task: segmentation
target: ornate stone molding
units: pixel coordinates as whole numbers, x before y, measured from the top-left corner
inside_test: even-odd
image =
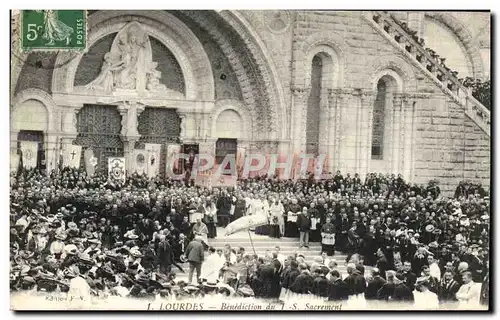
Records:
[[[272,57],[264,43],[253,29],[250,23],[237,11],[228,11],[224,10],[217,13],[240,35],[250,51],[263,78],[266,90],[270,91],[268,94],[270,112],[268,115],[272,132],[279,132],[278,138],[282,138],[286,136],[286,126],[282,125],[280,119],[286,119],[285,104],[285,97],[279,74],[273,62]]]
[[[294,97],[295,101],[302,103],[306,103],[310,93],[310,88],[295,87],[291,89],[291,90]]]
[[[296,56],[294,60],[294,65],[293,83],[296,85],[310,86],[310,82],[312,59],[318,53],[322,52],[331,57],[333,64],[332,78],[331,81],[332,88],[339,87],[345,87],[346,82],[347,66],[346,58],[348,55],[348,47],[343,37],[331,31],[323,31],[325,32],[314,33],[309,36],[298,44],[294,45],[294,52]]]
[[[172,52],[181,67],[186,83],[186,99],[214,100],[214,82],[209,60],[200,42],[190,29],[179,20],[170,14],[160,11],[100,11],[90,16],[89,25],[89,32],[88,43],[89,47],[99,39],[111,33],[117,32],[126,24],[131,21],[138,21],[149,35],[155,37]],[[66,61],[71,61],[63,67],[55,69],[52,82],[53,92],[72,92],[75,73],[83,54],[72,57],[65,53],[60,53],[57,58],[56,64]]]
[[[138,131],[138,116],[145,110],[145,106],[136,102],[123,101],[125,102],[117,107],[122,119],[121,123],[122,127],[121,134],[126,140],[126,141],[137,140],[140,135]]]
[[[391,76],[398,84],[398,91],[402,92],[410,90],[416,90],[417,86],[417,82],[414,70],[411,67],[405,60],[395,55],[388,55],[376,59],[368,64],[370,71],[366,72],[370,75],[364,78],[366,81],[363,86],[376,92],[378,80],[385,75]]]
[[[266,26],[272,33],[277,34],[282,34],[288,31],[292,23],[292,16],[290,12],[285,10],[266,10],[263,15],[263,19]]]

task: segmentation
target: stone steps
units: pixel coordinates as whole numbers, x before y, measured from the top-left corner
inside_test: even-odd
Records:
[[[300,243],[298,238],[280,238],[278,239],[263,235],[256,235],[251,231],[251,237],[256,255],[265,255],[267,250],[273,251],[276,246],[280,246],[280,253],[287,257],[296,253],[303,255],[307,264],[311,264],[315,261],[313,260],[321,255],[321,243],[317,242],[309,242],[309,248],[299,248]],[[233,248],[244,247],[247,254],[254,254],[248,232],[242,231],[226,237],[220,236],[213,239],[208,239],[209,245],[217,249],[222,249],[225,244],[229,244]],[[337,260],[338,265],[338,269],[342,274],[346,274],[345,260],[347,255],[337,251],[334,256],[328,258]],[[189,263],[183,263],[179,265],[186,271],[186,275],[180,272],[177,273],[177,279],[186,281],[189,268]],[[224,235],[224,228],[217,228],[217,235]],[[174,266],[176,272],[177,270]]]

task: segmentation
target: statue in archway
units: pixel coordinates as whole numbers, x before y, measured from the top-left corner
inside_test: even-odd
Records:
[[[97,78],[85,86],[85,89],[110,93],[117,90],[133,91],[144,92],[142,91],[165,92],[172,94],[179,95],[179,93],[168,89],[165,85],[160,83],[162,75],[158,69],[158,63],[152,60],[152,55],[151,46],[148,35],[138,22],[132,22],[123,28],[117,35],[114,40],[110,51],[105,54],[101,71]]]

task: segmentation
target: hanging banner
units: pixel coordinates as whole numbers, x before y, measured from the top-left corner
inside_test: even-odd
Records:
[[[91,148],[89,148],[85,150],[84,155],[85,167],[86,171],[89,176],[93,176],[95,173],[96,167],[98,163],[98,159],[97,158],[94,154],[94,150]]]
[[[237,175],[239,178],[242,174],[244,169],[245,161],[245,155],[246,149],[242,147],[237,147],[236,164],[236,169]]]
[[[70,144],[71,145],[67,145],[64,147],[63,158],[63,167],[77,168],[81,167],[80,166],[81,153],[82,147],[78,145],[74,145]]]
[[[180,168],[179,166],[180,162],[178,156],[181,150],[181,146],[178,144],[169,144],[167,147],[166,170],[168,178],[169,177],[173,177],[172,173],[177,174],[181,173],[180,172]]]
[[[114,182],[125,183],[126,175],[125,158],[121,157],[112,157],[108,158],[108,174],[109,178],[113,180]]]
[[[145,151],[147,155],[147,174],[149,178],[151,178],[155,177],[159,174],[159,170],[161,151],[161,144],[147,144],[149,143],[145,144]]]
[[[20,141],[20,146],[22,154],[22,159],[24,168],[28,169],[35,168],[37,165],[38,147],[38,142],[30,141]]]
[[[196,176],[194,181],[195,185],[203,187],[222,188],[235,188],[237,184],[237,175],[223,175],[217,176],[216,174],[206,175],[200,174]]]
[[[14,152],[11,152],[10,157],[10,172],[17,172],[19,165],[20,158],[18,154]]]
[[[145,149],[135,149],[133,153],[133,157],[132,172],[136,173],[139,175],[148,174],[147,157],[148,155]]]

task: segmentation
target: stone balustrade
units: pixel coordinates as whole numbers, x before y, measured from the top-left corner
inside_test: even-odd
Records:
[[[396,19],[386,12],[378,11],[371,12],[373,21],[380,26],[382,30],[403,48],[442,84],[442,88],[449,91],[462,105],[466,106],[467,114],[474,120],[490,135],[490,126],[491,118],[489,110],[472,96],[472,91],[461,83],[457,77],[458,73],[447,68],[444,63],[445,59],[438,56],[432,49],[426,48],[404,29]]]

